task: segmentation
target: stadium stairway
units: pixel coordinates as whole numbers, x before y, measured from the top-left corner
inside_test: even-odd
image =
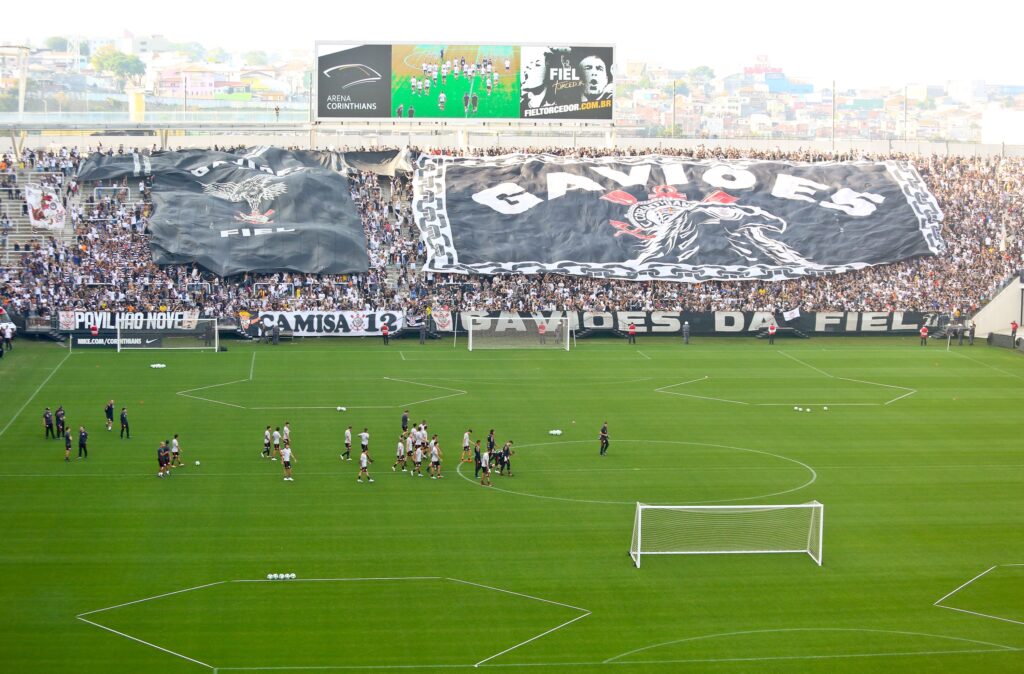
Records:
[[[791,338],[808,339],[809,335],[795,328],[783,327],[777,327],[776,338]],[[765,326],[758,332],[756,336],[759,339],[767,339],[769,335],[768,330]]]
[[[28,251],[29,244],[34,241],[42,241],[52,235],[71,244],[75,239],[73,228],[69,225],[59,231],[33,229],[29,217],[24,211],[25,198],[23,191],[24,185],[38,180],[41,174],[29,169],[20,169],[16,171],[17,186],[14,199],[5,191],[0,191],[4,203],[0,207],[0,213],[6,214],[10,218],[12,226],[8,238],[7,247],[0,252],[0,264],[5,268],[21,268],[22,258]],[[67,207],[70,212],[73,204],[70,199]],[[16,243],[19,248],[18,252],[13,249]]]

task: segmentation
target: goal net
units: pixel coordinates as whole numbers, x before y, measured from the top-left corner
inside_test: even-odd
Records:
[[[469,351],[480,349],[549,349],[569,350],[574,338],[567,317],[540,317],[499,316],[495,317],[471,317],[467,326],[468,346]]]
[[[171,327],[163,328],[146,327],[140,328],[117,326],[117,351],[143,349],[206,350],[219,351],[219,336],[217,318],[196,318],[184,321]]]
[[[649,505],[637,503],[630,555],[639,569],[643,555],[751,553],[807,553],[820,566],[822,562],[823,505],[815,501],[806,504],[786,505],[694,506]]]

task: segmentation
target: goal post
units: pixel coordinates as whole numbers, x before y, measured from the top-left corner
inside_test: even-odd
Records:
[[[816,501],[810,503],[782,505],[690,506],[637,504],[630,553],[636,567],[640,568],[642,556],[649,555],[697,554],[789,553],[807,553],[820,567],[822,559],[824,506]]]
[[[468,350],[499,349],[553,349],[569,351],[574,341],[574,334],[567,317],[475,316],[468,319],[466,327]]]
[[[218,322],[216,318],[194,318],[169,328],[131,328],[118,325],[116,343],[117,351],[149,349],[160,350],[204,350],[219,351],[219,337]]]

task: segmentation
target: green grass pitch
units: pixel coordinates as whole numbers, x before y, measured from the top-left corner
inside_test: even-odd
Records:
[[[574,351],[466,351],[463,343],[362,340],[308,340],[276,346],[228,343],[228,353],[165,351],[75,351],[21,341],[3,361],[0,425],[0,662],[2,671],[51,673],[420,671],[605,672],[1021,672],[1024,668],[1024,449],[1021,437],[1024,363],[1019,354],[983,346],[919,348],[916,338],[821,338],[770,345],[755,339],[641,338],[635,347],[612,339],[582,340]],[[799,503],[816,500],[825,504],[823,567],[804,554],[649,556],[637,570],[627,555],[637,500],[649,503]],[[390,471],[404,407],[442,439],[445,478],[433,480]],[[459,460],[462,432],[515,440],[514,474],[482,488]],[[61,443],[43,439],[42,410],[60,405],[90,432],[89,460],[64,462]],[[292,422],[295,482],[283,482],[280,464],[260,458],[262,428]],[[343,429],[370,429],[374,484],[356,484],[356,463],[339,461]],[[179,432],[185,465],[167,479],[156,478],[156,446]],[[111,398],[129,410],[132,440],[103,429],[103,405]],[[607,419],[611,436],[609,456],[598,457],[597,430]],[[266,581],[269,573],[296,573],[297,581]]]
[[[429,94],[412,94],[411,77],[422,78],[422,63],[438,63],[441,45],[397,46],[393,48],[391,117],[396,116],[396,110],[401,104],[405,118],[411,106],[415,108],[415,118],[495,118],[518,119],[520,113],[519,50],[511,47],[489,46],[445,46],[445,60],[465,57],[467,63],[482,61],[484,57],[493,59],[495,71],[499,74],[498,83],[488,96],[484,78],[478,74],[470,80],[464,73],[457,78],[450,74],[443,85],[439,74],[437,81],[432,80]],[[466,93],[478,95],[478,108],[474,114],[471,105],[467,113],[462,99]],[[441,90],[447,95],[445,109],[441,110],[438,103]],[[505,57],[511,61],[508,72],[504,67]]]

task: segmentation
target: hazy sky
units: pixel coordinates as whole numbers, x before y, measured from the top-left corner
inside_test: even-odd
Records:
[[[419,0],[415,2],[255,3],[179,0],[165,5],[94,0],[47,0],[43,19],[38,5],[21,2],[5,7],[0,43],[40,43],[45,36],[75,33],[87,36],[162,34],[173,41],[200,41],[206,46],[274,52],[311,48],[315,40],[423,42],[539,43],[557,45],[608,43],[618,46],[617,61],[640,60],[683,68],[709,64],[719,75],[735,72],[763,53],[791,76],[823,85],[835,78],[841,87],[976,80],[1005,84],[1024,84],[1021,31],[1024,5],[1016,0],[976,0],[972,2],[876,0],[841,2],[799,0],[712,2],[627,2],[612,10],[616,3],[540,0]]]

